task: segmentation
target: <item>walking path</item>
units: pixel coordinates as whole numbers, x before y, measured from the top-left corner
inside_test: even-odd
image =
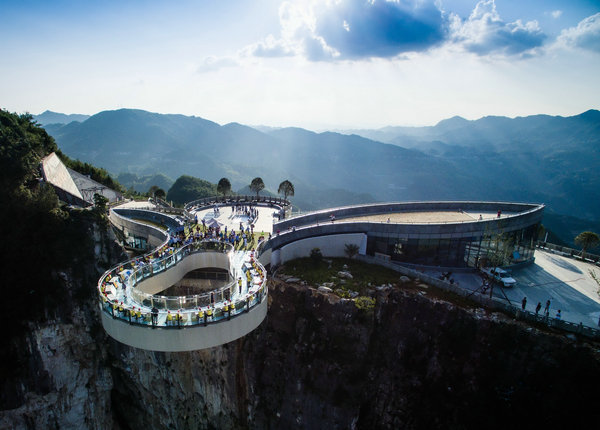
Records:
[[[544,309],[547,300],[551,300],[550,315],[553,319],[560,308],[563,320],[598,328],[600,316],[600,296],[598,292],[599,287],[590,274],[590,270],[594,271],[600,278],[600,269],[593,264],[543,251],[536,249],[535,254],[536,259],[533,265],[513,270],[511,275],[517,282],[516,287],[500,289],[496,284],[493,292],[493,296],[510,300],[513,305],[521,307],[523,297],[527,297],[526,310],[534,312],[538,302],[542,303],[540,314]],[[476,273],[453,273],[451,276],[460,287],[474,291],[479,289],[483,283],[480,275]],[[424,272],[438,278],[442,271],[427,270]]]

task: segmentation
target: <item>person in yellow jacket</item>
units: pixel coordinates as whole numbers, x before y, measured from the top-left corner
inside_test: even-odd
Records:
[[[172,321],[173,319],[172,315],[169,310],[167,314],[166,321],[167,321],[167,325],[172,325]]]

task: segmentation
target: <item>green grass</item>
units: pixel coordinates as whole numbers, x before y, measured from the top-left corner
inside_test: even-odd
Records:
[[[383,267],[345,258],[337,258],[325,259],[316,264],[312,259],[307,257],[293,260],[286,263],[281,270],[285,274],[301,279],[314,286],[328,282],[334,282],[333,288],[340,297],[349,297],[349,291],[355,291],[364,296],[369,288],[369,284],[373,287],[384,284],[397,284],[400,274],[392,270]],[[352,275],[354,279],[343,279],[338,276],[338,271],[349,271]],[[331,265],[327,262],[331,260]],[[347,269],[342,268],[347,265]]]

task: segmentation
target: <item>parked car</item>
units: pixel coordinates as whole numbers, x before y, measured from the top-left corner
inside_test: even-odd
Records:
[[[487,275],[493,280],[499,283],[505,287],[512,287],[516,285],[516,280],[510,276],[510,275],[507,271],[503,269],[498,267],[492,268],[482,268],[481,271]]]

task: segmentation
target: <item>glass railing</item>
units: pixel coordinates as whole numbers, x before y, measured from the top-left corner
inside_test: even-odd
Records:
[[[144,293],[134,287],[141,281],[171,268],[189,255],[200,252],[214,252],[229,253],[234,250],[231,244],[217,241],[194,242],[177,249],[164,246],[143,257],[131,260],[106,272],[99,281],[98,288],[103,310],[115,318],[122,319],[132,324],[159,326],[181,326],[204,324],[230,318],[244,312],[261,302],[267,291],[265,287],[265,269],[258,261],[254,261],[255,269],[260,278],[259,286],[251,289],[245,296],[232,298],[231,293],[236,286],[235,279],[224,287],[201,294],[185,296],[163,296]],[[111,285],[115,290],[121,289],[119,296],[109,295]],[[125,292],[128,288],[130,301],[125,299]],[[152,310],[156,310],[157,314],[153,319]]]
[[[233,302],[227,302],[217,303],[214,307],[210,306],[192,311],[173,311],[157,310],[157,314],[147,309],[141,309],[137,306],[135,310],[129,307],[109,302],[103,300],[102,305],[102,310],[116,319],[120,319],[132,325],[152,327],[169,328],[180,328],[198,326],[204,326],[218,322],[226,321],[248,312],[257,305],[263,302],[268,291],[264,282],[257,291]]]

